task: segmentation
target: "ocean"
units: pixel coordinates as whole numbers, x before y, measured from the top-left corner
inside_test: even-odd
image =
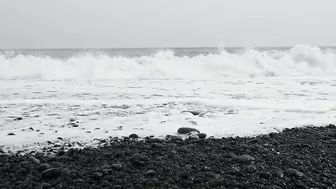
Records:
[[[149,49],[70,49],[48,50],[0,50],[0,147],[4,150],[26,150],[41,147],[49,142],[79,142],[85,145],[94,145],[96,139],[127,136],[135,132],[141,137],[152,135],[162,138],[168,134],[176,135],[178,127],[194,127],[210,136],[218,137],[251,136],[273,132],[279,132],[284,129],[309,125],[321,126],[335,123],[336,99],[336,48],[322,48],[303,45],[297,45],[289,48],[175,48]],[[187,111],[199,111],[203,116],[195,116]]]

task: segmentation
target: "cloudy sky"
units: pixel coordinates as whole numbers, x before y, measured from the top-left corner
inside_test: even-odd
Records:
[[[336,45],[336,0],[330,0],[48,0],[0,0],[0,48],[102,48],[157,47],[180,47],[225,46],[242,46],[246,47],[261,46],[291,46],[295,44],[305,44],[323,46],[331,46]]]

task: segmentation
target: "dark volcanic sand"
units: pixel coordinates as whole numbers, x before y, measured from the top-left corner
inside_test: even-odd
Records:
[[[208,139],[195,141],[147,139],[142,141],[124,140],[115,140],[107,141],[112,145],[93,149],[61,151],[54,157],[35,154],[36,159],[28,155],[23,156],[13,155],[0,155],[0,188],[80,188],[212,188],[266,188],[270,189],[285,188],[336,188],[336,128],[333,124],[325,127],[313,127],[288,129],[280,133],[275,133],[249,138],[236,138]]]

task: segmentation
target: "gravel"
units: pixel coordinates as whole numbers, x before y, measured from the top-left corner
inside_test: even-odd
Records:
[[[103,142],[109,145],[97,148],[71,149],[67,151],[61,150],[52,154],[45,152],[32,153],[24,155],[15,154],[9,156],[0,151],[0,188],[83,188],[203,188],[271,188],[275,189],[288,188],[336,188],[336,141],[336,127],[332,125],[321,127],[310,127],[287,129],[282,132],[252,137],[238,137],[234,138],[186,140],[170,136],[165,139],[159,139],[152,137],[136,140],[112,138]],[[137,138],[135,134],[131,138]]]

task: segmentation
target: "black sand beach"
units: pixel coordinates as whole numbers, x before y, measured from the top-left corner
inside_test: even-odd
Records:
[[[41,152],[22,156],[0,154],[0,188],[53,188],[57,189],[64,188],[121,188],[125,189],[138,188],[265,188],[270,189],[293,188],[336,188],[336,125],[331,125],[324,127],[311,127],[287,129],[280,133],[272,133],[250,138],[234,138],[187,140],[171,137],[166,140],[162,140],[148,137],[144,141],[130,138],[122,139],[113,139],[101,142],[109,145],[93,149],[72,149],[68,151],[58,150],[54,156],[47,155]],[[51,146],[48,150],[55,149]]]

